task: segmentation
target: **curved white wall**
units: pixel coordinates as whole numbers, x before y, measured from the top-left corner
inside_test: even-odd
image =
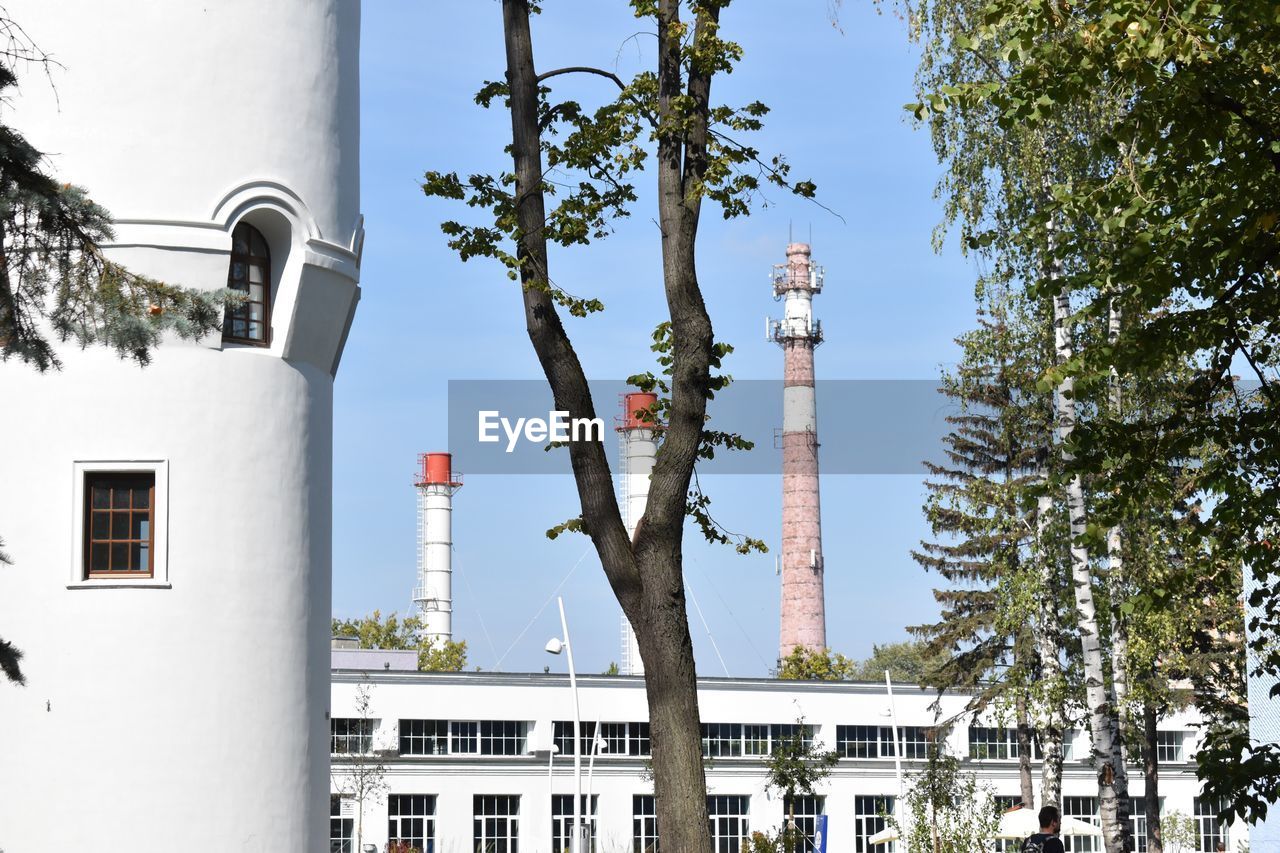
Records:
[[[15,853],[60,849],[310,851],[326,848],[331,516],[332,379],[358,293],[358,3],[353,0],[223,0],[207,3],[124,0],[12,0],[7,11],[67,68],[53,72],[59,106],[44,80],[29,73],[7,119],[50,153],[59,178],[84,185],[122,221],[113,255],[136,270],[196,287],[224,286],[232,226],[242,217],[260,227],[271,245],[275,294],[270,348],[222,346],[216,335],[195,345],[166,342],[145,370],[103,351],[65,350],[63,372],[41,376],[17,363],[0,364],[5,413],[0,425],[0,533],[16,565],[0,569],[0,634],[25,651],[26,688],[0,684],[0,718],[10,733],[0,785],[0,848]],[[159,460],[167,466],[167,585],[84,588],[71,583],[81,545],[76,539],[75,464]]]

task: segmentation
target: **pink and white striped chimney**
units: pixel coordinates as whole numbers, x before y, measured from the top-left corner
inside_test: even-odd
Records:
[[[787,247],[787,263],[775,265],[772,278],[775,298],[784,299],[784,319],[768,321],[768,337],[784,349],[784,372],[782,448],[783,454],[782,485],[781,609],[779,659],[787,657],[798,645],[814,652],[826,648],[824,594],[814,362],[814,349],[823,339],[820,323],[813,318],[811,298],[822,290],[824,270],[811,264],[809,244],[791,242]]]

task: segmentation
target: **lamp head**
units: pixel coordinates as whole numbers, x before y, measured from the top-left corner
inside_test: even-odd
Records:
[[[562,651],[564,647],[564,643],[557,637],[553,637],[545,644],[545,651],[554,655],[559,655]]]

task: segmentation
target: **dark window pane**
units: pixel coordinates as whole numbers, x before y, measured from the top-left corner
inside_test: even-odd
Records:
[[[149,540],[150,526],[148,515],[140,513],[134,513],[132,516],[132,527],[129,538],[137,540]]]
[[[147,567],[142,556],[142,546],[134,544],[130,546],[130,557],[129,570],[134,571],[146,571]]]
[[[113,512],[111,526],[111,538],[116,539],[125,539],[129,538],[129,523],[131,514],[127,512]]]
[[[105,571],[109,569],[108,560],[108,548],[104,545],[91,546],[90,553],[90,571]]]
[[[128,552],[128,544],[113,544],[110,546],[111,556],[111,564],[110,569],[113,571],[122,571],[127,570]]]
[[[99,485],[92,488],[92,506],[95,508],[105,508],[109,507],[110,491],[108,487]]]
[[[110,513],[106,512],[93,512],[92,516],[91,535],[93,539],[105,539],[109,537],[110,525]]]
[[[113,484],[112,489],[112,504],[113,508],[122,509],[126,509],[129,507],[130,493],[127,488],[120,488],[118,484]]]
[[[133,488],[132,505],[134,509],[148,509],[150,501],[150,486],[144,486]]]
[[[269,254],[266,241],[258,231],[247,223],[241,223],[233,230],[233,244],[228,270],[227,280],[229,288],[251,296],[250,303],[226,307],[223,329],[225,338],[266,343],[270,331],[266,321],[270,313],[269,294],[265,286],[270,281]]]

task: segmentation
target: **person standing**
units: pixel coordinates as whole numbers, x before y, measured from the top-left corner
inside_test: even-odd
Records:
[[[1023,842],[1021,848],[1021,853],[1065,853],[1064,845],[1058,836],[1061,829],[1061,814],[1057,807],[1049,805],[1040,809],[1038,816],[1040,828],[1038,832],[1027,837]]]

